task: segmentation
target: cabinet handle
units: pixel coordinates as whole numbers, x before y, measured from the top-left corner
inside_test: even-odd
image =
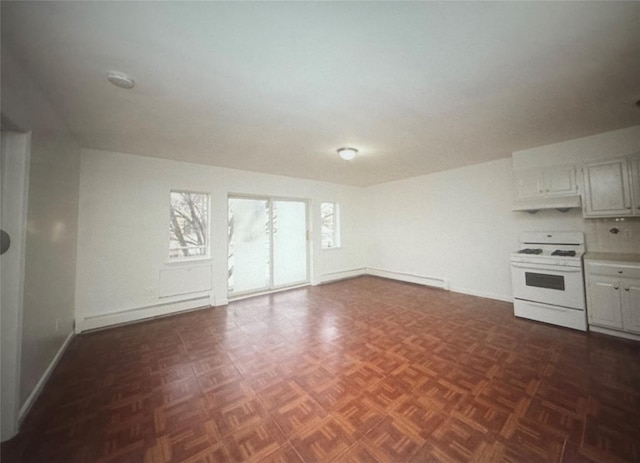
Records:
[[[628,206],[625,208],[630,210],[631,208],[631,206]]]
[[[630,289],[631,288],[624,288],[624,290],[628,292]]]
[[[614,289],[617,290],[619,289],[619,286],[614,286]]]
[[[624,271],[620,270],[619,269],[618,274],[623,274],[623,272]]]

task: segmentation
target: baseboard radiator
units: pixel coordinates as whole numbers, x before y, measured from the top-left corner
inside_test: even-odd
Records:
[[[172,314],[209,307],[212,305],[209,295],[188,298],[179,301],[175,301],[128,309],[115,312],[105,313],[85,316],[76,320],[76,333],[123,324],[135,322]]]
[[[364,275],[369,275],[427,286],[434,287],[446,290],[450,290],[449,280],[439,277],[427,276],[404,272],[397,272],[378,268],[366,267],[359,268],[323,273],[319,281],[319,284],[329,283],[341,280]]]
[[[446,290],[450,290],[450,285],[449,280],[441,277],[438,277],[422,275],[406,272],[400,272],[370,267],[366,270],[366,274],[379,277],[391,279],[438,288]]]

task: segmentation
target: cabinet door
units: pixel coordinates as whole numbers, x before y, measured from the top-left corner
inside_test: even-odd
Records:
[[[588,164],[584,168],[585,192],[584,215],[588,217],[625,216],[631,214],[630,183],[626,158]]]
[[[515,171],[515,181],[516,195],[518,199],[537,197],[572,195],[577,193],[577,186],[575,174],[575,168],[572,164],[571,166],[557,166],[541,168],[536,168],[519,171]]]
[[[544,181],[545,179],[545,190],[548,195],[563,195],[576,194],[577,190],[575,172],[575,166],[565,166],[563,167],[559,167],[549,168],[545,170]]]
[[[620,290],[620,284],[618,280],[603,278],[598,278],[588,281],[587,288],[588,317],[591,324],[620,329],[622,328],[622,312]]]
[[[640,154],[631,157],[630,160],[631,175],[632,189],[632,202],[634,209],[634,215],[640,216]]]
[[[536,197],[540,196],[543,191],[543,173],[541,169],[529,169],[521,171],[515,171],[515,183],[516,195],[518,199]]]
[[[630,280],[622,281],[622,290],[621,294],[622,298],[623,320],[624,321],[623,325],[625,330],[640,334],[640,281]]]

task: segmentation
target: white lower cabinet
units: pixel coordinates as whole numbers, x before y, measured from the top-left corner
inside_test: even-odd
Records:
[[[611,328],[622,329],[622,313],[621,296],[619,288],[619,281],[603,277],[594,277],[587,280],[587,299],[589,324],[602,326]]]
[[[629,331],[635,333],[640,334],[640,280],[630,280],[626,282],[623,282],[622,301],[622,308],[624,324],[624,328]]]
[[[625,256],[625,260],[596,260],[599,255],[612,257],[611,255],[602,253],[594,253],[585,257],[585,269],[587,308],[589,325],[604,328],[615,331],[640,335],[640,261],[634,262],[634,256]]]

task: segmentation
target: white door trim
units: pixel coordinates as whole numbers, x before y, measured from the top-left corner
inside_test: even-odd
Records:
[[[18,433],[19,423],[20,395],[20,373],[24,287],[25,245],[26,237],[31,133],[3,132],[1,138],[1,164],[0,173],[2,188],[2,195],[0,219],[0,226],[10,234],[11,246],[0,258],[0,277],[1,295],[0,304],[1,360],[0,367],[1,387],[0,406],[1,410],[0,437],[3,442]]]

